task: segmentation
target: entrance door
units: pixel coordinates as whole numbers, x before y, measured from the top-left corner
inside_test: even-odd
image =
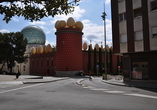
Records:
[[[139,62],[133,61],[132,64],[132,79],[148,79],[148,62],[144,62],[140,61],[142,62],[138,61]]]

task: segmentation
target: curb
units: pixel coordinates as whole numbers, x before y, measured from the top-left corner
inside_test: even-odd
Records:
[[[74,83],[81,86],[84,84],[81,82],[85,80],[83,79],[81,79],[77,81]]]
[[[23,81],[2,81],[4,82],[0,82],[0,84],[14,84],[12,85],[17,84],[23,84]]]
[[[129,84],[131,85],[127,84],[121,84],[117,82],[118,83],[114,82],[111,82],[103,80],[100,81],[108,84],[120,86],[133,87],[141,88],[148,89],[157,89],[157,87],[153,87],[143,86],[135,85]]]
[[[32,82],[26,81],[22,81],[24,85],[25,84],[31,84],[42,83],[46,83],[58,81],[63,80],[70,79],[68,78],[60,78],[62,79],[57,79],[46,81],[38,81],[34,82],[36,81]]]
[[[101,80],[101,82],[102,82],[113,85],[122,86],[127,86],[128,88],[129,85],[117,83],[115,82],[116,83],[107,81],[104,80]]]

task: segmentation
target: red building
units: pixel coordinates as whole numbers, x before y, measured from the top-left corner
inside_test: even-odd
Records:
[[[82,29],[82,25],[79,21],[78,25],[77,23],[74,24],[76,25],[71,27],[70,24],[69,25],[67,21],[67,25],[64,21],[60,22],[58,23],[60,24],[56,24],[56,28],[57,30],[55,34],[56,34],[56,42],[57,46],[56,47],[56,51],[54,52],[51,51],[47,52],[46,51],[34,54],[31,54],[30,57],[30,74],[35,75],[42,75],[61,76],[73,76],[80,71],[85,71],[83,72],[88,73],[89,69],[89,64],[90,66],[90,70],[93,72],[95,71],[94,69],[96,65],[94,63],[94,57],[96,61],[96,63],[100,66],[101,64],[101,68],[99,68],[99,70],[103,70],[104,66],[104,56],[105,58],[104,51],[103,53],[102,51],[100,56],[99,54],[100,52],[96,52],[96,59],[94,56],[94,51],[91,51],[90,57],[90,61],[89,60],[89,56],[88,51],[83,51],[82,48],[82,36],[83,34]],[[108,55],[107,65],[108,64],[109,65],[108,68],[108,72],[117,73],[118,73],[117,68],[119,64],[118,59],[119,58],[115,55]],[[113,59],[111,62],[110,59]],[[68,25],[69,27],[65,26]]]

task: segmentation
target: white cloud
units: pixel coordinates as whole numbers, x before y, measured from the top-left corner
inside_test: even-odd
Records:
[[[5,29],[1,29],[3,30],[0,30],[1,33],[9,33],[10,31]]]
[[[91,39],[93,46],[94,47],[97,42],[100,46],[102,41],[102,45],[104,45],[104,25],[99,25],[87,19],[83,19],[85,20],[82,20],[82,22],[84,25],[83,33],[84,33],[83,37],[82,38],[83,42],[87,42],[89,44]],[[36,21],[38,22],[29,23],[34,25],[36,24],[40,25],[40,26],[44,31],[46,34],[53,33],[57,30],[54,27],[56,21],[59,20],[64,20],[66,21],[69,17],[73,17],[75,21],[78,20],[79,20],[83,18],[83,13],[84,15],[86,11],[83,9],[81,9],[78,5],[73,13],[74,14],[62,15],[58,15],[53,18],[53,20],[45,22],[41,21]],[[106,40],[107,45],[111,46],[112,42],[112,37],[111,24],[111,20],[107,19],[106,20],[106,34],[107,42]],[[51,42],[46,41],[46,45],[47,44],[55,45],[57,41]],[[110,1],[111,0],[106,0],[106,3],[109,3]]]
[[[14,21],[18,21],[20,20],[14,17],[11,19]]]
[[[100,46],[102,41],[102,45],[104,45],[104,25],[99,25],[90,21],[91,20],[85,19],[83,20],[82,21],[82,22],[84,26],[83,32],[84,34],[82,38],[83,42],[87,42],[89,44],[91,39],[93,46],[94,46],[97,42]],[[54,17],[54,20],[49,21],[53,24],[50,25],[54,25],[57,20],[64,20],[66,21],[69,17],[73,17],[75,21],[82,18],[84,13],[85,13],[85,10],[84,9],[80,9],[79,5],[75,10],[73,16],[72,14],[65,16],[67,15],[59,15]],[[111,24],[111,20],[107,19],[106,20],[106,34],[107,42],[106,40],[107,45],[111,46],[112,38]],[[53,27],[52,31],[54,31],[54,33],[56,29]]]
[[[43,26],[39,26],[40,28],[44,30],[49,29]]]
[[[81,21],[83,22],[84,26],[83,33],[84,33],[83,37],[83,41],[88,43],[89,44],[91,39],[93,46],[97,43],[100,45],[102,41],[103,46],[104,44],[104,26],[99,25],[91,22],[92,21],[86,20]],[[111,24],[111,20],[108,20],[107,18],[106,23],[106,44],[110,46],[111,46],[112,38]]]
[[[50,44],[51,46],[54,45],[55,47],[56,43],[57,42],[50,42],[46,40],[45,45],[46,45]]]
[[[48,34],[54,31],[53,29],[42,26],[38,26],[42,29],[43,29],[43,31],[47,34]]]
[[[75,21],[76,20],[77,20],[81,18],[86,11],[83,9],[82,9],[78,6],[76,7],[75,8],[75,12],[74,10],[73,14],[63,15],[58,15],[53,18],[55,19],[50,21],[52,22],[50,23],[55,24],[56,21],[59,20],[65,20],[66,21],[69,17],[73,17]]]
[[[110,0],[106,0],[105,3],[105,4],[109,4],[110,2]]]
[[[46,23],[47,22],[39,21],[35,21],[33,22],[29,22],[29,24],[34,25],[45,25]]]

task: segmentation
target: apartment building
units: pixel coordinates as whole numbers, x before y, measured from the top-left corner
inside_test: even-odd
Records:
[[[111,0],[112,23],[113,48],[113,52],[118,55],[122,55],[122,64],[124,79],[127,80],[133,80],[131,79],[142,80],[157,81],[157,0]]]

